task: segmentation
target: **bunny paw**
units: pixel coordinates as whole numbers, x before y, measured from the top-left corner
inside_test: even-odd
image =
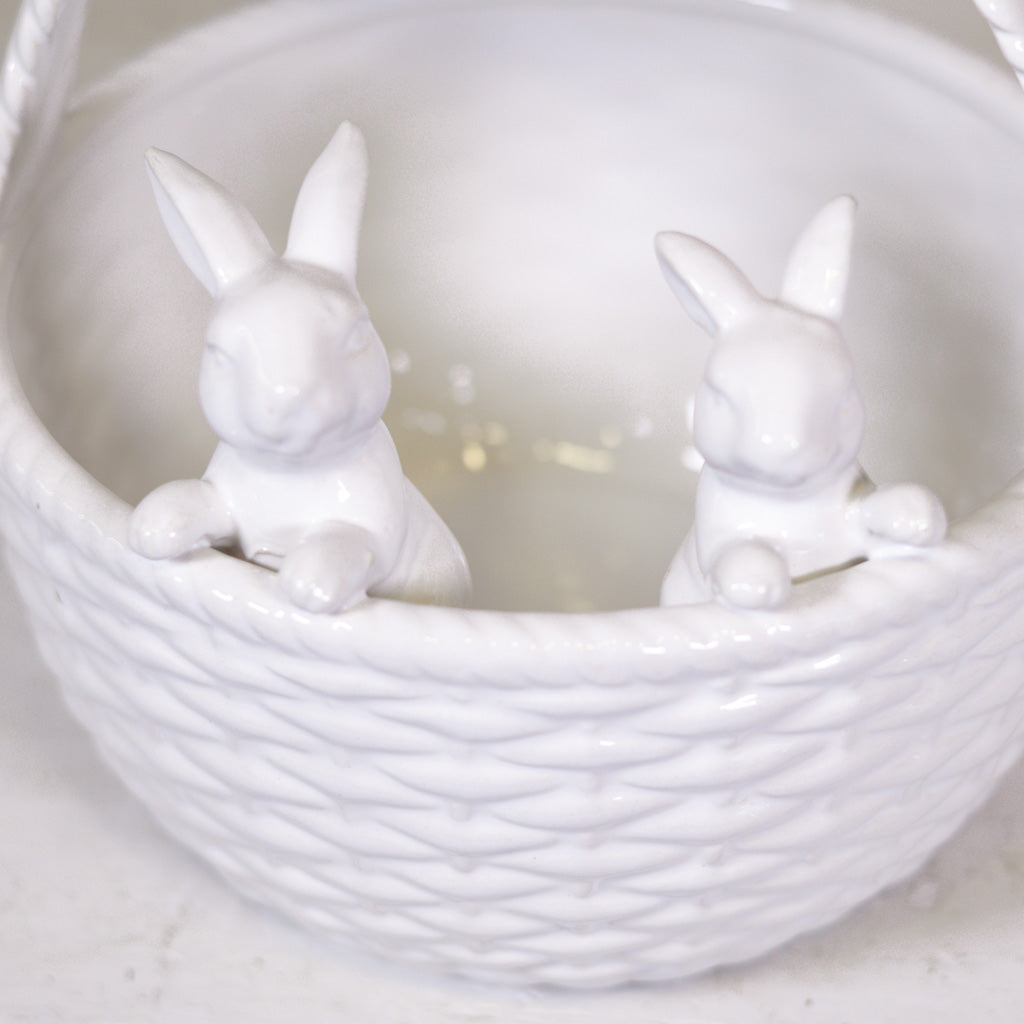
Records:
[[[309,537],[285,558],[279,573],[280,583],[291,602],[303,610],[316,613],[331,613],[345,610],[366,598],[369,581],[369,573],[374,560],[368,536],[353,528],[344,531],[326,532]]]
[[[947,521],[944,509],[936,496],[925,487],[909,483],[880,488],[863,499],[864,522],[868,532],[875,536],[897,543],[921,547],[931,546],[942,541],[946,533]]]
[[[726,605],[746,610],[775,609],[782,605],[790,595],[792,585],[787,564],[776,548],[762,541],[749,540],[727,546],[716,558],[710,576],[711,585],[716,598]]]
[[[206,547],[229,540],[233,533],[233,524],[229,509],[214,487],[205,480],[192,479],[174,481],[163,485],[145,497],[131,515],[128,534],[129,545],[137,553],[154,560],[178,557],[198,548]]]

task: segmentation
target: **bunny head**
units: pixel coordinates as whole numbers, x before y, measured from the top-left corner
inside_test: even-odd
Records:
[[[365,144],[359,130],[345,122],[310,169],[296,201],[284,257],[277,257],[250,212],[222,187],[177,157],[152,149],[147,155],[150,176],[164,223],[184,262],[217,301],[208,325],[199,381],[200,401],[210,425],[222,441],[239,450],[289,460],[327,457],[341,452],[376,426],[391,394],[388,357],[354,285],[359,230],[366,188],[367,164]]]
[[[779,301],[763,299],[739,269],[720,252],[695,237],[670,232],[658,235],[656,246],[660,264],[671,287],[693,319],[716,340],[694,400],[694,443],[709,465],[738,485],[756,489],[813,489],[839,475],[855,461],[864,430],[865,409],[854,381],[852,361],[838,329],[847,283],[855,204],[849,196],[841,196],[825,206],[804,231],[790,257]]]

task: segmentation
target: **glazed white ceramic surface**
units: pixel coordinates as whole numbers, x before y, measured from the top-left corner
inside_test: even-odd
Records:
[[[470,583],[466,560],[455,538],[415,487],[405,478],[391,435],[381,420],[390,395],[390,361],[355,286],[359,233],[369,171],[365,140],[352,123],[343,122],[305,177],[293,212],[285,255],[279,259],[246,207],[199,171],[171,155],[152,149],[147,158],[159,208],[179,254],[216,301],[207,329],[198,387],[205,417],[220,440],[202,477],[164,483],[142,501],[131,517],[129,542],[134,551],[152,559],[179,558],[203,547],[235,548],[248,560],[275,571],[283,592],[298,608],[315,613],[340,612],[372,596],[458,605],[468,602]]]
[[[714,599],[752,610],[780,607],[791,597],[793,582],[847,569],[870,557],[904,557],[942,541],[947,526],[944,511],[934,494],[909,483],[876,489],[857,460],[864,433],[865,408],[854,378],[853,361],[838,329],[848,286],[856,204],[850,196],[840,196],[826,204],[805,228],[789,257],[779,300],[765,300],[733,262],[702,239],[676,232],[662,232],[657,239],[658,256],[669,284],[689,314],[716,342],[694,396],[693,444],[703,463],[695,495],[694,523],[663,581],[661,603],[672,607]]]
[[[504,982],[588,986],[669,978],[757,955],[829,921],[917,868],[980,804],[1021,749],[1024,553],[1019,466],[1023,424],[1019,352],[1024,122],[1019,96],[1002,77],[913,32],[830,5],[667,2],[635,10],[598,6],[272,3],[168,51],[79,102],[49,167],[5,245],[8,341],[0,385],[3,521],[8,557],[46,657],[107,760],[174,836],[209,860],[237,889],[323,935],[400,961]],[[151,144],[179,153],[234,189],[279,237],[295,186],[329,129],[347,116],[360,123],[389,173],[368,199],[360,286],[393,350],[392,428],[408,474],[453,525],[477,574],[479,611],[371,601],[341,616],[306,616],[282,601],[266,571],[212,551],[154,564],[127,548],[128,505],[165,479],[199,473],[213,446],[192,393],[204,298],[170,250],[148,195],[141,155]],[[862,459],[876,480],[919,479],[937,491],[955,518],[948,540],[919,559],[867,564],[796,591],[783,611],[750,615],[716,606],[651,609],[693,491],[680,380],[698,380],[701,332],[681,340],[679,311],[653,267],[649,239],[668,223],[714,239],[757,279],[775,266],[788,234],[830,195],[857,193],[865,224],[845,321],[873,426]]]

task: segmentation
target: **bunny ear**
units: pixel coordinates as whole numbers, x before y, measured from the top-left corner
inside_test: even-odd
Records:
[[[802,310],[835,321],[841,317],[847,288],[856,208],[856,200],[843,194],[826,204],[803,231],[791,254],[784,278],[780,299]]]
[[[208,291],[216,297],[234,282],[258,269],[274,256],[262,231],[249,211],[224,188],[175,155],[151,148],[147,153],[147,166],[161,216],[176,248],[186,264]]]
[[[359,234],[366,192],[368,167],[365,141],[359,129],[349,122],[344,122],[307,173],[295,205],[285,254],[288,259],[309,263],[340,273],[351,281],[356,276]]]
[[[764,301],[743,273],[717,249],[695,237],[675,232],[662,232],[657,235],[655,244],[660,266],[672,290],[693,320],[712,336],[717,336],[749,317]]]

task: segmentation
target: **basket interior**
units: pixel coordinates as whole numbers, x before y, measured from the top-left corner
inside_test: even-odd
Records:
[[[956,518],[989,498],[1019,469],[1024,429],[1020,280],[1024,257],[1024,123],[996,74],[971,76],[943,49],[903,31],[900,67],[873,19],[789,13],[747,3],[680,1],[628,9],[609,4],[273,4],[209,29],[78,109],[74,136],[52,163],[18,247],[8,325],[22,385],[47,428],[97,479],[132,503],[164,479],[201,474],[214,443],[194,396],[208,298],[175,255],[156,214],[141,158],[150,144],[178,153],[242,195],[279,246],[301,175],[341,119],[355,120],[367,133],[373,170],[358,280],[396,371],[388,420],[409,474],[445,516],[467,549],[481,607],[587,610],[655,604],[661,575],[689,524],[694,483],[685,408],[710,344],[676,304],[653,259],[652,237],[666,227],[702,235],[732,256],[766,294],[775,294],[789,244],[822,202],[843,191],[859,197],[861,213],[845,327],[870,412],[864,463],[876,480],[916,479],[936,489]]]

